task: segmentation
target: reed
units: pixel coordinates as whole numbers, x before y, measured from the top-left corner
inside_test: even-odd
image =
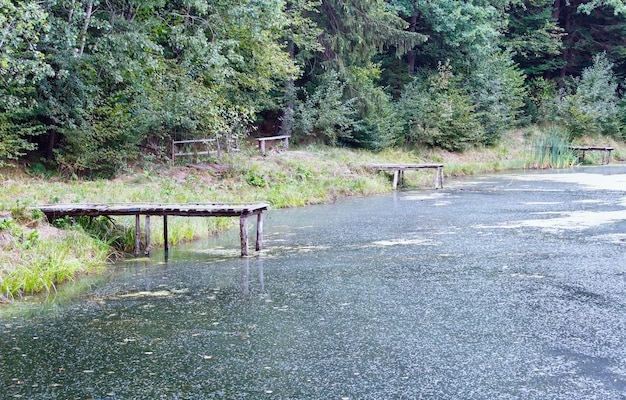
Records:
[[[525,167],[532,169],[548,169],[552,168],[559,169],[573,167],[577,162],[577,158],[573,151],[569,149],[570,143],[563,131],[555,127],[551,127],[530,140],[527,146],[525,158]]]
[[[29,237],[39,237],[27,246],[24,246],[25,241],[15,239],[4,245],[4,253],[18,253],[20,257],[6,257],[0,266],[0,292],[7,298],[42,292],[48,292],[56,290],[56,285],[60,283],[73,280],[79,275],[96,271],[104,265],[111,253],[110,248],[103,242],[94,239],[77,230],[68,230],[57,233],[52,237],[42,237],[31,233],[39,231],[35,229],[30,231]]]

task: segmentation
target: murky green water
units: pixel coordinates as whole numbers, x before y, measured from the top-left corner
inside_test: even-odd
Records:
[[[4,310],[0,318],[0,398],[38,399],[448,399],[626,399],[626,166],[585,169],[583,173],[491,176],[451,183],[444,191],[408,191],[381,197],[345,200],[336,204],[269,212],[266,221],[266,251],[247,259],[238,258],[238,232],[173,250],[166,264],[161,254],[117,266],[114,273],[87,282],[91,287],[78,295],[62,295],[43,306],[34,306],[26,316]]]

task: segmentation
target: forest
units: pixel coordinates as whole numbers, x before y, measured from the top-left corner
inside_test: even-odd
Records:
[[[453,151],[496,144],[506,130],[533,124],[556,127],[567,141],[586,135],[605,135],[617,140],[626,139],[626,103],[623,93],[626,74],[626,2],[620,0],[193,0],[0,0],[0,167],[29,159],[70,175],[111,177],[133,165],[167,159],[172,140],[240,138],[282,134],[292,135],[293,143],[317,143],[375,151],[396,146],[411,148],[432,147]]]

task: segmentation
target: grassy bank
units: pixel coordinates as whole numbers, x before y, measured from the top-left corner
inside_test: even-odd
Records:
[[[378,153],[315,146],[291,149],[285,152],[272,152],[262,157],[252,145],[221,160],[229,169],[221,175],[205,170],[185,166],[149,165],[113,180],[85,180],[55,175],[41,168],[13,168],[0,171],[0,179],[3,188],[0,197],[0,301],[5,301],[28,294],[53,290],[58,283],[74,279],[79,275],[96,271],[106,265],[107,260],[132,248],[134,241],[134,219],[116,218],[114,222],[105,219],[75,224],[68,219],[51,226],[40,213],[29,208],[42,203],[79,203],[152,202],[159,203],[264,201],[270,203],[272,208],[294,207],[334,201],[344,196],[367,196],[392,190],[389,177],[365,167],[369,163],[401,163],[443,162],[446,177],[476,174],[500,170],[548,166],[538,164],[537,150],[546,145],[535,139],[537,132],[511,132],[497,147],[470,150],[461,154],[430,150],[416,151],[389,150]],[[231,227],[237,220],[226,218],[172,218],[169,227],[172,244],[196,239]],[[415,187],[432,188],[432,171],[406,174],[406,184]],[[161,224],[153,224],[151,231],[154,246],[162,245]],[[623,158],[624,153],[617,143],[602,143],[618,147],[615,156]]]

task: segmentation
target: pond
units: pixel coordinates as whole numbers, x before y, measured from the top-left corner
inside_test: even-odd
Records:
[[[540,399],[626,399],[626,165],[615,165],[565,171],[499,174],[450,181],[445,190],[408,190],[370,198],[352,198],[325,205],[268,212],[265,221],[265,251],[248,258],[239,258],[237,231],[170,250],[167,263],[161,254],[121,263],[104,276],[92,277],[64,287],[62,292],[45,302],[23,305],[21,312],[5,309],[0,316],[0,398],[38,399]]]

